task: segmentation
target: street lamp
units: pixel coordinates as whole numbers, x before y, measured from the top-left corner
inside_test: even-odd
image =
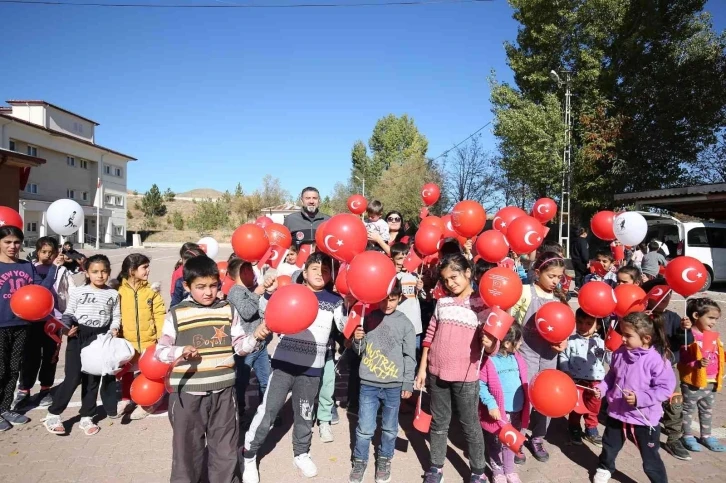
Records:
[[[354,175],[355,178],[362,182],[362,196],[366,197],[365,196],[365,179],[360,177],[356,175]]]
[[[563,154],[562,183],[560,207],[559,242],[564,248],[566,258],[570,258],[570,237],[571,233],[570,216],[571,168],[571,137],[572,129],[571,106],[571,73],[567,70],[562,70],[565,80],[563,81],[561,77],[555,70],[551,70],[549,75],[552,80],[557,83],[559,89],[565,85],[565,105],[564,114],[565,134]]]

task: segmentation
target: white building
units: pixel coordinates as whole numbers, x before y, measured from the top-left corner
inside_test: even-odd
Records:
[[[285,218],[289,215],[300,211],[301,207],[296,205],[292,203],[288,203],[276,206],[264,208],[260,210],[260,216],[266,216],[272,219],[276,223],[283,224]]]
[[[44,101],[34,100],[8,100],[9,107],[0,107],[0,147],[45,159],[45,164],[31,169],[24,190],[20,194],[20,213],[24,220],[26,237],[30,239],[54,234],[47,225],[46,210],[53,201],[64,198],[75,199],[84,209],[85,221],[78,233],[67,238],[72,241],[95,244],[97,231],[96,220],[96,209],[93,205],[97,195],[97,180],[102,180],[98,195],[102,201],[100,208],[99,242],[104,243],[121,243],[126,241],[126,224],[127,162],[137,160],[130,156],[96,144],[95,137],[96,122]]]

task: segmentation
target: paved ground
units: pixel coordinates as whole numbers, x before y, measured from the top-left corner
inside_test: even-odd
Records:
[[[69,435],[62,437],[47,434],[40,421],[46,410],[30,409],[27,414],[33,419],[28,425],[0,434],[0,481],[28,482],[47,481],[143,482],[148,483],[168,481],[171,462],[171,430],[165,412],[160,412],[145,420],[126,423],[104,419],[100,420],[101,432],[93,437],[86,437],[74,426]],[[523,482],[585,482],[597,466],[598,449],[588,445],[578,447],[566,445],[566,424],[564,418],[553,422],[549,433],[551,460],[544,465],[529,457],[526,464],[519,469]],[[317,433],[313,436],[312,455],[319,468],[319,476],[313,481],[326,482],[347,482],[352,437],[356,422],[341,410],[341,423],[334,427],[336,442],[327,444],[320,443]],[[402,413],[393,468],[393,482],[418,482],[428,462],[428,441],[411,427],[412,413]],[[263,482],[302,481],[293,468],[290,429],[292,415],[289,405],[285,408],[282,426],[275,428],[261,456],[260,470]],[[663,452],[663,456],[671,481],[688,482],[722,482],[726,473],[726,454],[705,453],[695,454],[691,462],[678,461]],[[468,470],[460,428],[453,426],[451,435],[445,473],[447,482],[462,481]],[[141,250],[152,258],[151,281],[160,281],[167,304],[170,275],[177,257],[174,249],[159,248]],[[618,458],[618,470],[613,481],[626,482],[647,482],[635,446],[629,442]],[[714,412],[714,427],[722,438],[726,438],[726,396],[719,394]],[[64,416],[68,427],[78,422],[79,390]],[[115,276],[123,259],[131,249],[106,251],[113,264]],[[248,389],[247,408],[257,405],[255,386]],[[345,402],[345,377],[340,377],[337,386],[340,402]],[[671,309],[683,313],[683,303],[682,299],[671,302]],[[722,292],[708,294],[721,301],[726,309],[726,294]],[[58,366],[56,384],[63,378],[63,357]],[[722,317],[718,329],[726,335],[726,323]],[[218,259],[225,259],[230,251],[222,249]],[[373,482],[372,470],[366,481]]]

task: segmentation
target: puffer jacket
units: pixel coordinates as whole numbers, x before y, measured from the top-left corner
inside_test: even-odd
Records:
[[[123,338],[130,342],[138,353],[142,353],[145,348],[156,343],[161,336],[166,311],[162,296],[153,290],[147,282],[141,282],[135,291],[125,278],[118,289],[120,299],[121,317],[121,331]]]

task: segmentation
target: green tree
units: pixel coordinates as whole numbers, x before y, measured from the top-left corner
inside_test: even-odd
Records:
[[[167,209],[160,191],[157,185],[153,184],[150,190],[146,192],[142,199],[141,207],[145,217],[147,218],[151,218],[165,215]]]
[[[182,215],[179,211],[174,211],[172,214],[172,224],[176,230],[183,230],[184,228],[184,219]]]
[[[230,206],[221,198],[215,201],[208,199],[198,201],[192,216],[188,221],[187,225],[191,228],[195,230],[201,235],[215,230],[228,228],[230,224]]]
[[[170,189],[172,188],[167,188],[167,189],[164,193],[164,200],[167,202],[173,202],[175,198],[175,193]]]
[[[332,194],[324,197],[320,206],[320,211],[331,216],[336,214],[348,212],[347,203],[347,199],[356,192],[351,185],[339,182],[334,185]]]

